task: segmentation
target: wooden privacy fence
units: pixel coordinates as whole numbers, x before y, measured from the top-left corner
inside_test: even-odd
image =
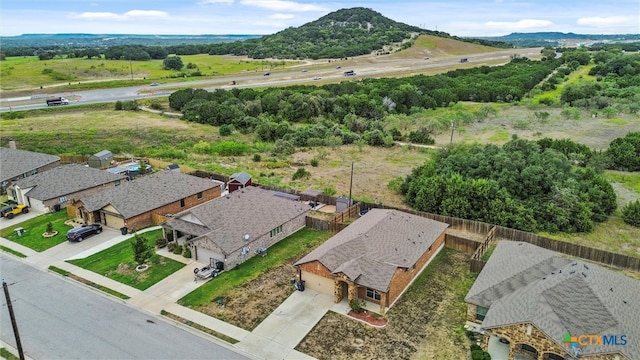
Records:
[[[316,196],[310,196],[304,193],[304,191],[300,191],[292,189],[287,189],[279,188],[271,186],[258,184],[254,182],[253,185],[268,190],[274,191],[281,192],[294,195],[299,196],[301,201],[315,201],[323,204],[330,205],[336,205],[336,197],[328,196],[323,194]]]
[[[480,245],[482,243],[477,241],[457,236],[449,233],[445,233],[445,246],[461,251],[466,253],[473,254]]]

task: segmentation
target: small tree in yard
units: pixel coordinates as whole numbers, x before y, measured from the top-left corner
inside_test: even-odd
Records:
[[[53,234],[55,232],[53,226],[51,222],[49,222],[47,223],[46,232],[48,234]]]
[[[176,70],[181,70],[184,66],[182,61],[180,57],[178,56],[169,56],[163,60],[163,65],[165,69]]]
[[[137,264],[140,265],[144,264],[152,255],[152,251],[145,238],[140,235],[137,232],[134,236],[135,240],[132,245],[134,253],[134,258]]]
[[[628,224],[636,227],[640,227],[640,200],[629,203],[622,208],[622,217],[624,221]]]

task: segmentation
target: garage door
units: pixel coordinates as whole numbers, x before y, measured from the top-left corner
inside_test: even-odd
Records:
[[[316,291],[330,295],[334,295],[334,281],[332,278],[328,278],[308,272],[302,271],[302,280],[305,281],[305,287]]]
[[[117,217],[116,217],[112,215],[104,214],[105,222],[106,220],[106,225],[111,228],[120,229],[118,228],[124,227],[124,219]]]
[[[196,252],[197,260],[199,263],[206,264],[210,264],[212,258],[218,261],[220,260],[224,260],[224,256],[208,249],[203,248],[199,247],[196,247]]]

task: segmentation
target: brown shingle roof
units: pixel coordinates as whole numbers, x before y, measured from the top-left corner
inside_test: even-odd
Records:
[[[0,179],[2,181],[12,179],[23,174],[28,173],[43,166],[60,161],[60,157],[52,155],[22,150],[0,147],[0,170],[1,174]]]
[[[450,225],[436,221],[395,210],[370,209],[370,211],[293,265],[297,265],[318,260],[334,274],[341,272],[358,284],[386,292],[397,268],[411,268],[445,230]]]

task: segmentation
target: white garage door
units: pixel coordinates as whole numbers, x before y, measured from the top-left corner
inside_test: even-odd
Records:
[[[323,277],[315,274],[302,271],[302,280],[305,281],[305,287],[316,291],[330,295],[334,295],[334,280],[330,278]]]
[[[211,261],[211,259],[220,260],[224,260],[224,256],[208,249],[198,247],[196,248],[197,256],[197,261],[200,263],[209,265]]]

